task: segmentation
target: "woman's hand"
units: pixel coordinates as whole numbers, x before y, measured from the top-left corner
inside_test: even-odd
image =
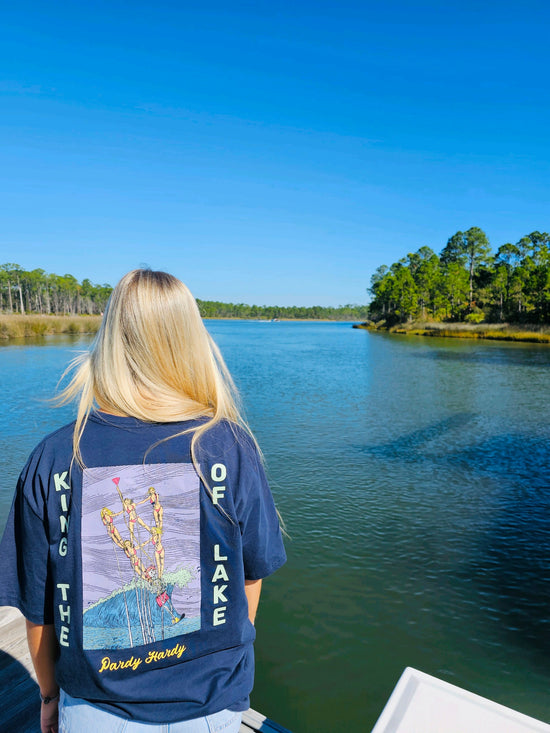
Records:
[[[58,722],[59,698],[46,703],[42,702],[41,705],[40,723],[41,729],[41,733],[58,733]]]

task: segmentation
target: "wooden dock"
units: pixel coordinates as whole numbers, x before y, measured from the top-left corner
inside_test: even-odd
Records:
[[[26,641],[26,633],[24,619],[18,610],[10,607],[0,606],[0,689],[2,693],[2,703],[0,707],[0,733],[40,733],[39,719],[40,709],[37,683]],[[256,711],[250,709],[244,713],[240,733],[290,733],[289,731]]]

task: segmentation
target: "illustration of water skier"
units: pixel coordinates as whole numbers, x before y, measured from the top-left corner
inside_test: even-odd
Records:
[[[177,623],[185,614],[178,614],[173,607],[170,596],[162,579],[164,568],[165,551],[161,539],[163,530],[157,526],[151,528],[151,541],[155,549],[155,558],[158,587],[158,591],[156,597],[156,601],[159,607],[167,611],[172,617],[172,624]],[[148,568],[150,573],[153,568]]]
[[[148,570],[138,556],[138,549],[140,549],[150,542],[150,538],[143,543],[137,546],[133,544],[131,540],[124,540],[122,547],[126,555],[130,560],[134,572],[141,578],[149,582],[151,578]]]
[[[163,592],[156,596],[156,601],[159,607],[160,608],[167,611],[171,615],[172,619],[172,625],[177,623],[186,615],[182,612],[179,616],[173,607],[170,596],[166,589]]]
[[[163,525],[163,516],[164,510],[160,501],[160,498],[155,488],[151,486],[148,491],[148,497],[150,502],[153,506],[153,517],[155,522],[155,526],[161,530]]]
[[[122,549],[130,561],[133,570],[136,576],[145,581],[150,592],[154,594],[156,602],[159,608],[169,613],[172,619],[172,624],[178,623],[186,614],[176,612],[173,606],[169,592],[163,578],[165,563],[165,551],[162,541],[164,509],[161,504],[159,495],[153,487],[149,488],[147,497],[137,502],[131,498],[123,497],[119,486],[120,478],[113,478],[112,482],[116,485],[122,507],[118,513],[104,506],[100,513],[101,519],[114,545]],[[152,505],[154,526],[150,526],[137,514],[137,506],[148,502]],[[130,538],[124,540],[114,523],[114,517],[124,516],[124,522],[130,534]],[[144,548],[150,543],[154,549],[154,563],[147,566],[142,559],[144,555],[149,561],[153,560]],[[141,543],[136,539],[140,525],[147,533],[147,539]]]
[[[152,527],[150,531],[151,533],[151,541],[155,550],[155,561],[157,569],[157,574],[159,579],[163,577],[164,567],[165,551],[161,541],[162,533],[162,529],[158,527]]]
[[[120,534],[114,523],[114,517],[118,516],[121,512],[115,514],[112,510],[107,507],[103,507],[100,513],[101,519],[114,543],[123,550],[123,542]]]
[[[122,502],[123,504],[123,509],[129,516],[125,518],[133,543],[135,540],[135,524],[137,522],[150,533],[150,528],[137,513],[136,508],[136,503],[130,498],[124,498]]]

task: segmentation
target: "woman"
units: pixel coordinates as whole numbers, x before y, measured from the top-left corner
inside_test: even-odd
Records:
[[[42,698],[41,733],[103,733],[108,731],[194,733],[217,730],[236,733],[252,687],[254,626],[262,580],[286,561],[276,512],[256,444],[238,412],[232,380],[218,350],[205,329],[192,295],[179,280],[163,272],[135,269],[115,286],[92,349],[72,363],[73,377],[61,396],[62,402],[78,399],[77,420],[45,438],[34,450],[22,472],[0,550],[4,559],[0,604],[17,606],[27,619],[28,639]]]

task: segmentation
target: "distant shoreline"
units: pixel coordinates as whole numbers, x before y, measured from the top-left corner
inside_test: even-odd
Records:
[[[203,320],[225,320],[244,321],[268,323],[285,322],[309,322],[314,323],[318,322],[333,323],[344,323],[355,324],[357,319],[340,319],[318,318],[289,318],[281,317],[274,320],[265,318],[264,319],[258,318],[233,317],[229,316],[214,316],[210,317],[202,316]]]
[[[494,324],[486,323],[479,324],[457,323],[421,323],[415,322],[408,324],[400,324],[389,327],[385,325],[366,322],[352,326],[356,328],[401,335],[448,338],[477,339],[521,342],[530,343],[550,344],[550,327],[527,324],[520,328],[506,323],[498,323]]]
[[[102,316],[98,315],[48,315],[30,314],[26,315],[16,314],[0,314],[0,341],[40,337],[50,335],[67,334],[71,335],[84,334],[95,334],[100,327]],[[278,318],[275,322],[343,322],[353,324],[353,319],[341,321],[330,319],[306,319]],[[203,317],[204,321],[217,320],[227,320],[272,323],[272,319],[243,318],[231,317]]]
[[[550,344],[550,327],[527,324],[521,328],[508,324],[429,323],[415,322],[388,327],[382,323],[365,322],[361,323],[352,320],[279,318],[277,320],[223,316],[202,317],[204,321],[218,320],[259,322],[264,323],[290,322],[315,323],[349,323],[354,328],[400,335],[451,338],[465,338]],[[33,338],[50,335],[74,335],[95,334],[100,327],[102,315],[40,315],[0,314],[0,341]]]

